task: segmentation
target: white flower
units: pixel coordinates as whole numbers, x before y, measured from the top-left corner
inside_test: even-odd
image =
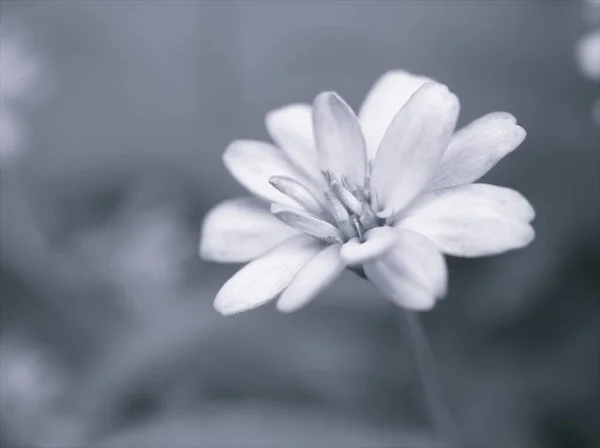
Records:
[[[328,91],[317,96],[312,107],[298,103],[268,113],[265,126],[278,146],[256,141],[235,141],[225,150],[224,163],[232,175],[253,194],[271,204],[270,210],[261,200],[246,198],[224,201],[208,213],[202,231],[200,253],[204,259],[221,262],[250,262],[229,279],[215,297],[215,308],[225,315],[249,310],[280,296],[276,307],[285,313],[300,308],[333,282],[346,266],[369,279],[388,299],[407,308],[427,310],[446,293],[447,272],[443,254],[471,257],[490,255],[526,246],[535,238],[530,223],[535,214],[529,203],[515,190],[475,182],[522,142],[526,134],[511,114],[498,112],[485,115],[454,134],[460,102],[444,85],[399,70],[383,75],[368,94],[357,117],[340,97]]]

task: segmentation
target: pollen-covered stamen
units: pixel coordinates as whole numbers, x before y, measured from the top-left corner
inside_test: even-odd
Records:
[[[302,209],[285,206],[278,204],[271,204],[271,213],[278,219],[284,223],[302,232],[306,233],[327,243],[333,244],[345,242],[346,238],[337,227],[328,222],[324,221]]]
[[[358,236],[357,235],[350,219],[350,215],[347,210],[335,195],[334,193],[327,189],[324,193],[328,206],[329,211],[336,225],[345,236],[348,239]]]
[[[322,204],[319,201],[309,190],[297,181],[291,178],[283,176],[271,176],[269,179],[269,183],[280,192],[293,200],[301,206],[307,211],[318,216],[324,217],[324,212]]]

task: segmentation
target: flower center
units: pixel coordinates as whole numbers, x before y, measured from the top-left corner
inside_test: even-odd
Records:
[[[342,175],[339,179],[331,170],[323,170],[322,173],[327,185],[323,193],[323,197],[319,198],[306,187],[295,180],[279,176],[274,176],[269,179],[271,185],[300,205],[303,209],[298,209],[274,204],[271,209],[273,215],[288,225],[329,243],[343,243],[357,237],[360,242],[365,242],[365,233],[374,228],[384,225],[385,219],[377,216],[372,207],[370,194],[368,188],[357,186],[348,175]]]

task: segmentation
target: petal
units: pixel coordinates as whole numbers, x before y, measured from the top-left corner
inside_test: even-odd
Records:
[[[534,216],[533,209],[526,199],[516,191],[506,188],[483,184],[474,184],[445,189],[427,194],[399,220],[396,227],[412,230],[426,236],[442,251],[448,254],[467,257],[491,255],[523,247],[530,243],[534,237],[534,231],[528,223]]]
[[[271,212],[275,218],[297,230],[308,234],[330,244],[341,243],[344,237],[338,229],[330,223],[319,218],[299,208],[283,206],[278,204],[271,205]]]
[[[296,179],[305,184],[304,180],[300,173],[287,159],[284,153],[278,148],[265,142],[246,140],[239,140],[231,143],[225,151],[223,158],[224,164],[234,178],[251,192],[269,202],[277,202],[289,205],[295,205],[294,201],[275,189],[269,182],[270,176],[284,176]]]
[[[200,256],[205,260],[220,262],[246,262],[264,254],[293,236],[299,233],[273,217],[269,210],[268,205],[254,198],[240,198],[222,202],[212,209],[204,219],[200,244]]]
[[[319,159],[315,144],[314,137],[312,119],[312,109],[310,105],[304,104],[293,104],[272,111],[267,114],[265,120],[267,129],[270,135],[278,146],[282,149],[296,167],[307,177],[316,182],[321,183],[323,182],[320,172],[320,168]]]
[[[432,190],[471,183],[477,180],[485,174],[501,159],[518,147],[526,137],[526,131],[516,123],[516,119],[510,114],[502,112],[494,112],[477,119],[462,129],[455,133],[433,177],[427,186],[427,190]]]
[[[403,107],[408,100],[423,84],[432,80],[426,77],[414,75],[404,71],[397,70],[388,72],[382,75],[375,83],[367,95],[359,112],[358,117],[365,139],[368,160],[373,160],[386,130],[399,110]]]
[[[356,117],[351,108],[336,94],[332,92],[324,92],[317,96],[313,105],[313,121],[316,143],[319,154],[321,168],[330,170],[339,177],[346,174],[359,186],[363,186],[366,174],[366,155],[364,138]]]
[[[392,248],[379,257],[364,263],[363,268],[368,279],[388,298],[400,305],[411,309],[422,310],[430,309],[437,299],[445,295],[447,286],[447,270],[444,257],[428,239],[416,233],[404,230],[397,230],[397,242]]]
[[[382,227],[377,227],[370,230],[365,233],[365,237],[366,241],[362,243],[358,241],[358,238],[352,238],[342,246],[340,254],[346,264],[350,266],[355,266],[380,256],[385,252],[394,246],[397,240],[397,232],[387,226]]]
[[[374,196],[375,205],[378,209],[391,208],[393,212],[397,212],[403,208],[422,190],[433,174],[449,141],[455,126],[459,111],[459,103],[457,97],[449,91],[446,86],[435,83],[425,83],[396,115],[384,136],[376,157],[371,176],[371,191]]]
[[[286,313],[295,311],[305,305],[335,281],[345,268],[345,264],[340,256],[340,244],[328,246],[324,249],[304,266],[290,284],[281,295],[277,303],[277,308],[281,311]]]
[[[251,262],[238,271],[235,275],[226,282],[217,294],[214,304],[215,309],[224,316],[245,311],[259,306],[275,298],[282,290],[288,286],[302,267],[322,249],[323,245],[313,238],[305,235],[299,235],[285,242],[262,257]]]

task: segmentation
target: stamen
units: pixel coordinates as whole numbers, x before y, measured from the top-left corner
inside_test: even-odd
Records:
[[[330,187],[339,199],[344,205],[347,209],[353,213],[358,215],[362,213],[362,203],[344,186],[340,183],[332,172],[328,170],[324,170],[324,175]]]
[[[366,241],[364,239],[364,230],[361,224],[359,219],[356,215],[352,215],[351,218],[352,223],[360,241],[362,242]]]
[[[354,228],[350,221],[350,216],[347,210],[337,197],[329,190],[325,190],[324,194],[328,204],[329,211],[338,227],[347,238],[352,238],[356,236]]]
[[[333,244],[342,243],[345,238],[338,228],[328,222],[324,221],[302,209],[284,206],[279,204],[271,204],[271,213],[278,219],[288,225],[300,231],[308,234],[329,244]]]
[[[316,197],[305,187],[295,180],[284,176],[271,176],[269,179],[269,183],[276,189],[296,202],[309,212],[319,216],[323,216],[323,208]]]

